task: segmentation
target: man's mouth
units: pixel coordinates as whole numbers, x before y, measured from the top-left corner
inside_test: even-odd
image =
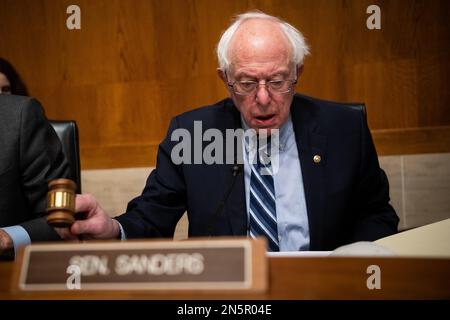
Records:
[[[269,120],[270,119],[275,116],[274,114],[271,114],[267,115],[257,116],[256,119],[263,121]]]
[[[260,128],[269,127],[270,127],[273,125],[276,118],[276,114],[266,114],[268,115],[264,115],[256,116],[254,117],[255,125]]]

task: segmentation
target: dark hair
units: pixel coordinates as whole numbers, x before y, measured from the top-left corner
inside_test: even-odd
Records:
[[[22,95],[26,96],[28,95],[28,91],[26,87],[26,86],[17,72],[11,64],[6,60],[0,57],[0,73],[2,73],[6,76],[10,83],[11,89],[11,93],[15,95]]]

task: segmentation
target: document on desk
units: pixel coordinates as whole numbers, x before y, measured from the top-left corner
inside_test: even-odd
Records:
[[[394,235],[377,240],[375,243],[386,247],[397,255],[403,257],[417,257],[440,258],[450,259],[450,218],[437,222],[419,227],[406,231],[401,232]]]
[[[266,253],[268,257],[327,257],[333,252],[331,251],[287,251],[285,252],[268,252]]]

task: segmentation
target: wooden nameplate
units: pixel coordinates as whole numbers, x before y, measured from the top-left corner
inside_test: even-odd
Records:
[[[193,240],[179,241],[156,240],[140,241],[67,243],[36,244],[25,247],[18,260],[16,274],[18,290],[34,291],[99,290],[161,290],[165,291],[176,290],[242,290],[258,292],[266,290],[268,277],[265,239],[233,238],[198,239]]]

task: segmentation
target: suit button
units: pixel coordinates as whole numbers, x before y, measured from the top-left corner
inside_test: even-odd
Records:
[[[321,161],[321,156],[319,155],[314,155],[313,159],[314,163],[320,163]]]

